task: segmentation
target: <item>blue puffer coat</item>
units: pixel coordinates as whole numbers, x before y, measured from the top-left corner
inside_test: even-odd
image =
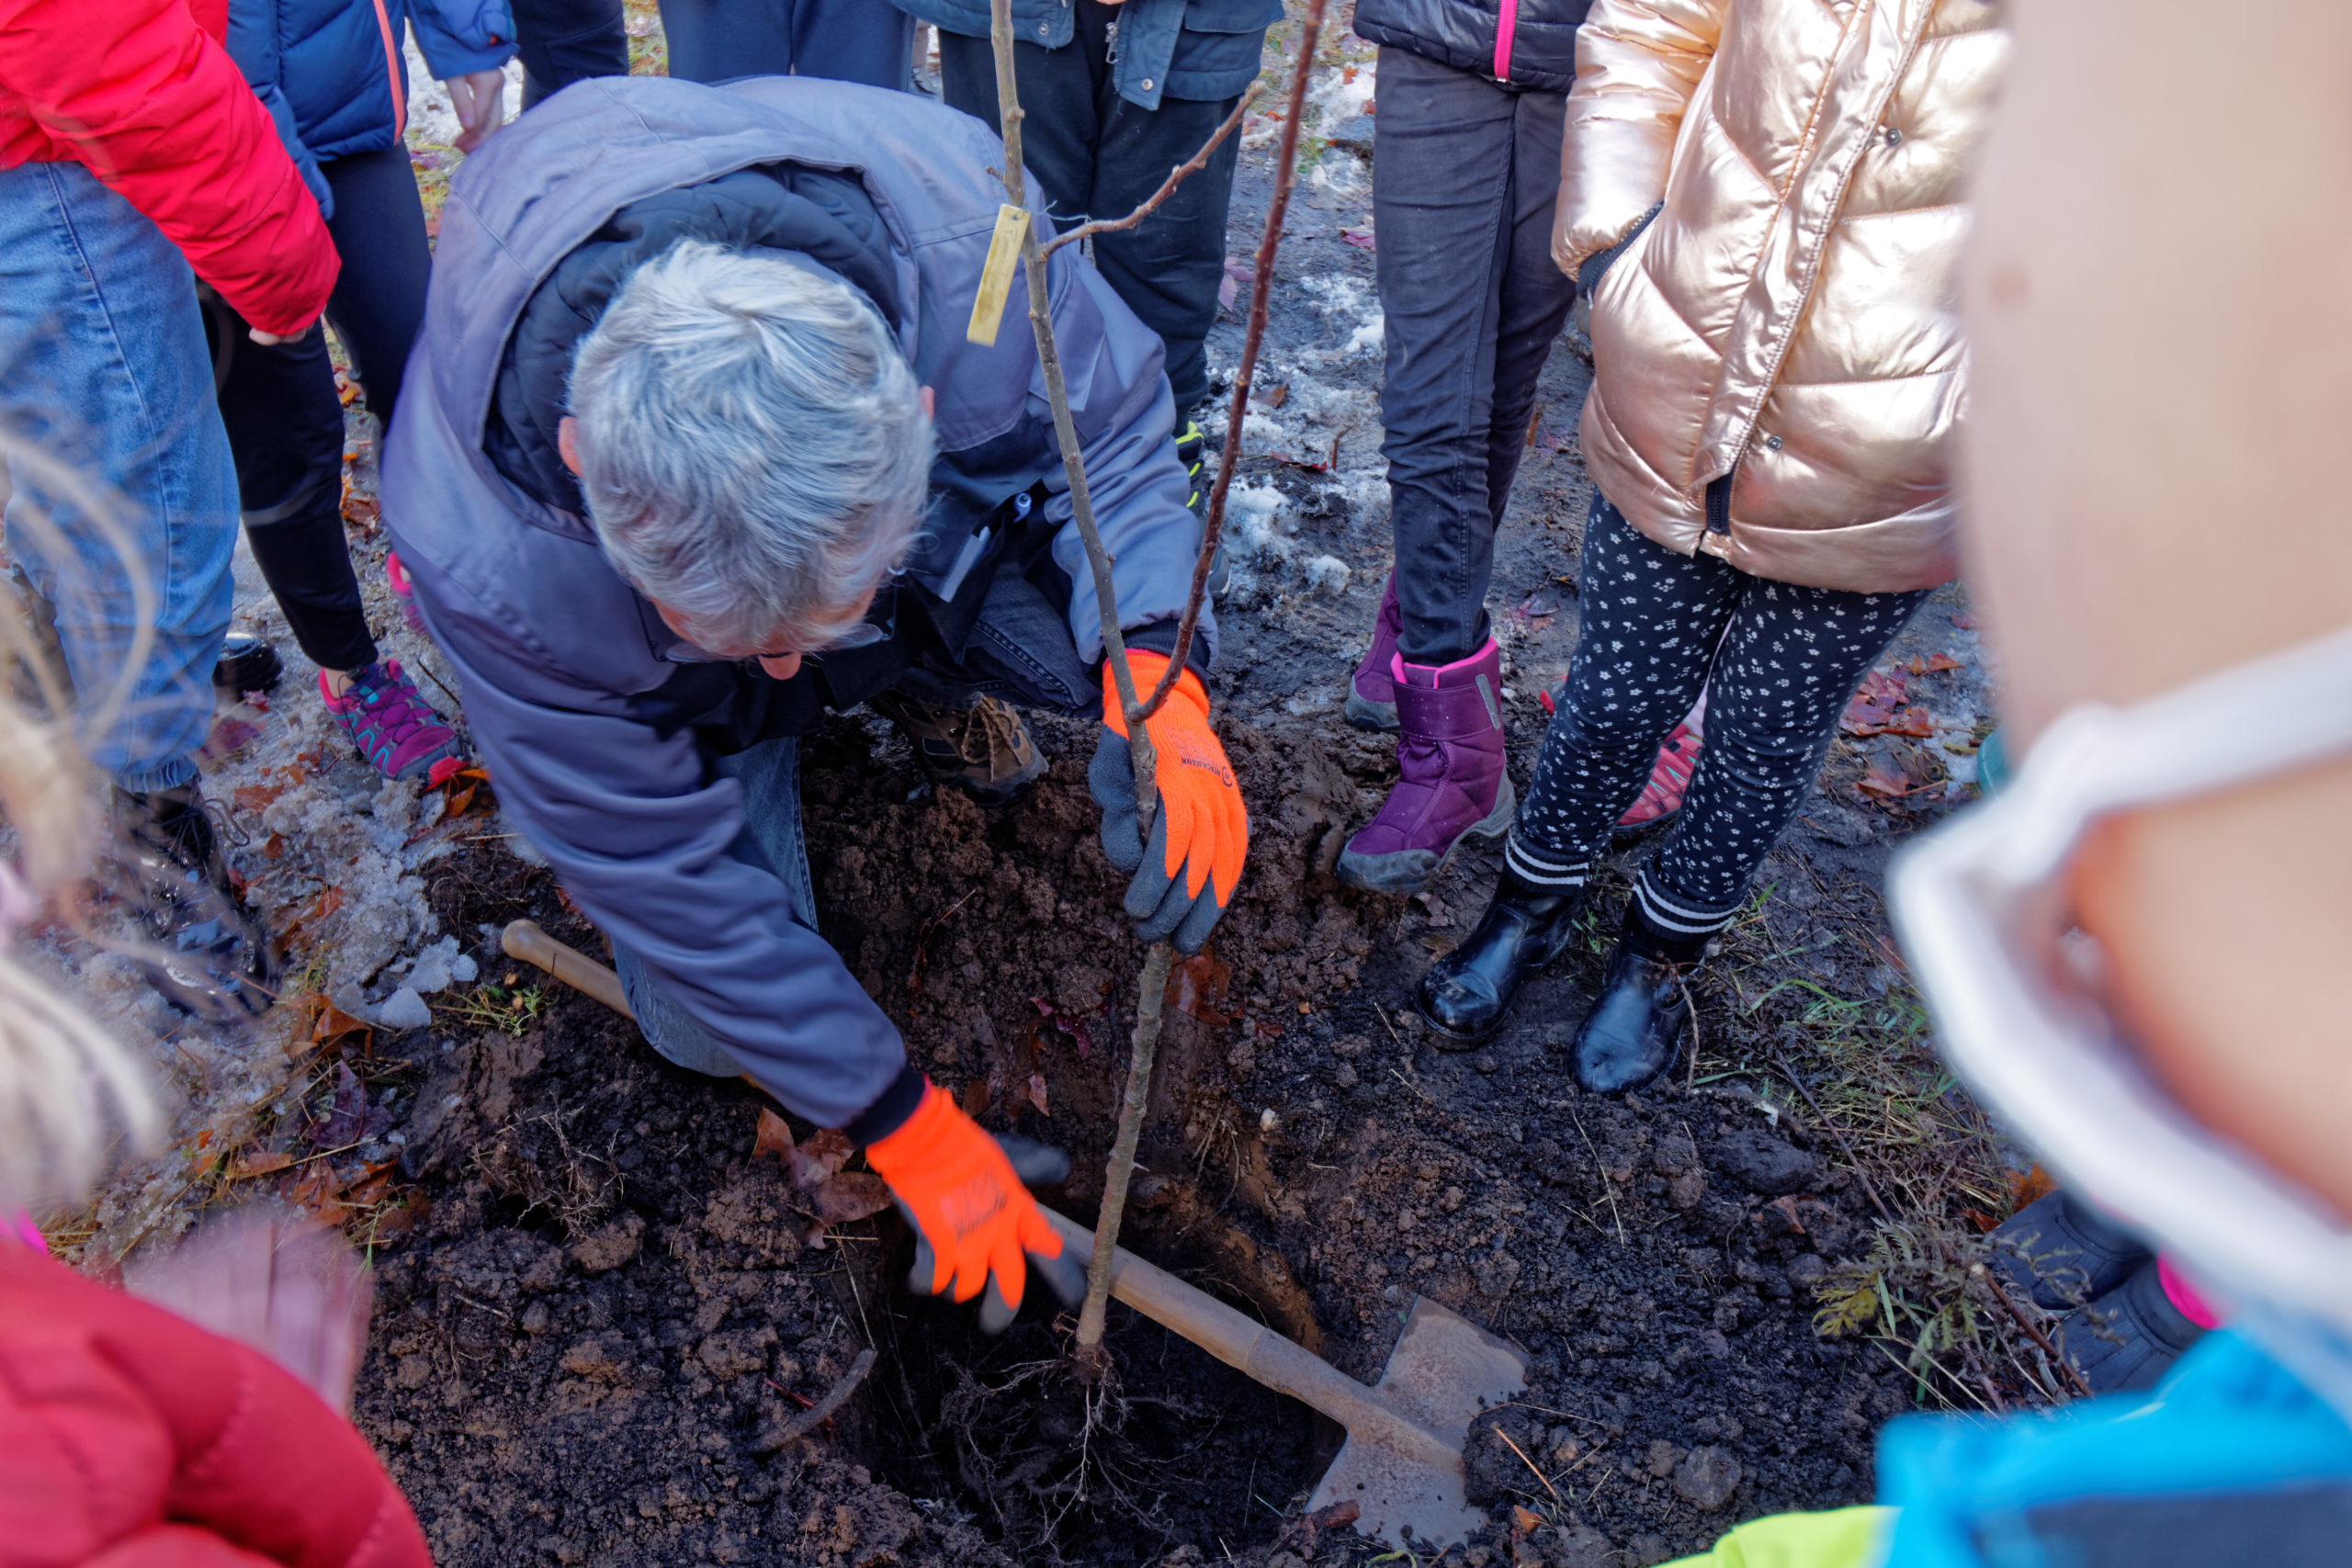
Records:
[[[1369,41],[1401,49],[1455,68],[1519,85],[1565,93],[1573,84],[1577,73],[1576,38],[1592,0],[1358,0],[1352,30]]]
[[[413,26],[420,51],[436,80],[503,67],[513,54],[514,35],[509,0],[230,0],[227,47],[256,95],[270,107],[306,175],[312,163],[392,147],[405,130],[408,95],[401,29]]]

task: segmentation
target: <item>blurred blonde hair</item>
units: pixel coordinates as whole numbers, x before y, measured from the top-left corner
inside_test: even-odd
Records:
[[[71,1201],[85,1194],[112,1168],[118,1136],[138,1150],[153,1146],[164,1121],[145,1066],[25,960],[21,928],[45,908],[73,922],[103,827],[95,779],[76,739],[76,724],[102,733],[129,697],[130,676],[146,655],[149,635],[141,629],[122,669],[97,702],[77,708],[70,682],[53,660],[34,621],[32,604],[7,576],[0,573],[0,821],[15,831],[17,863],[0,859],[0,1223],[27,1206]],[[126,559],[133,559],[119,517],[121,502],[21,438],[0,428],[0,475],[36,479],[42,493],[70,501],[95,533]],[[20,489],[9,524],[57,562],[74,558],[59,530]],[[153,588],[134,571],[134,596],[142,629],[153,623]]]

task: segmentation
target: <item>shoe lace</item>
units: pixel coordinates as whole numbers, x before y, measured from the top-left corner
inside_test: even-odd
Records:
[[[386,660],[354,673],[350,684],[364,711],[390,742],[399,746],[429,721],[429,714],[419,693],[395,661]]]
[[[1012,758],[1018,755],[1021,728],[1019,716],[1010,705],[993,698],[984,697],[967,715],[959,752],[970,763],[992,764],[998,757]],[[977,753],[973,748],[976,738],[978,743]]]

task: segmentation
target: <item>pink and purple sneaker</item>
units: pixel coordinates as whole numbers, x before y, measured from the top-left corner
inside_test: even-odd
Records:
[[[334,694],[322,671],[319,683],[328,712],[350,738],[361,754],[379,773],[395,780],[423,775],[436,786],[465,767],[467,760],[455,732],[426,704],[396,660],[381,660],[350,674],[348,690],[340,696]]]
[[[418,637],[430,642],[430,636],[416,601],[413,582],[395,552],[388,552],[385,564],[387,577],[404,624]]]

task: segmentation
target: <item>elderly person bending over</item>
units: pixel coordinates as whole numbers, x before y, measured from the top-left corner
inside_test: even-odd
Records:
[[[820,937],[798,814],[796,738],[823,712],[870,703],[905,728],[932,774],[999,802],[1043,768],[1019,716],[1001,700],[1107,715],[1091,776],[1140,932],[1196,950],[1231,895],[1246,852],[1247,819],[1201,684],[1216,637],[1208,615],[1170,701],[1151,724],[1164,802],[1148,855],[1138,839],[1125,734],[1103,691],[1096,593],[1075,530],[1030,332],[1015,319],[987,346],[965,337],[999,201],[1000,142],[975,120],[910,96],[796,76],[713,87],[662,78],[603,79],[561,93],[466,163],[446,207],[425,327],[384,464],[385,513],[429,627],[459,674],[470,725],[508,807],[612,942],[628,996],[649,1041],[673,1062],[712,1074],[746,1073],[798,1114],[849,1134],[908,1206],[944,1287],[967,1300],[992,1273],[1005,1307],[1020,1303],[1025,1251],[1062,1287],[1077,1272],[996,1145],[910,1065],[896,1030]],[[1164,671],[1201,534],[1175,447],[1160,346],[1072,251],[1052,262],[1052,305],[1093,496],[1139,681]]]

